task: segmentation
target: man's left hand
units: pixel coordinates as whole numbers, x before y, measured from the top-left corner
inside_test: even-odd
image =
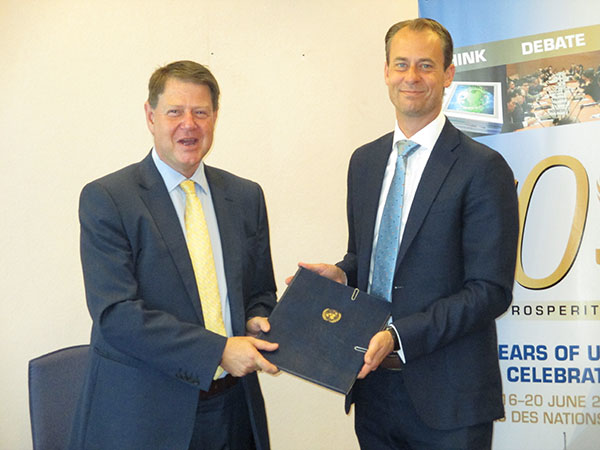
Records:
[[[247,321],[246,326],[246,335],[248,336],[257,337],[260,332],[266,332],[270,331],[270,323],[266,317],[260,317],[256,316],[258,317],[253,317]]]
[[[371,338],[367,351],[364,357],[364,364],[357,377],[359,379],[363,379],[371,372],[377,369],[385,357],[393,351],[394,347],[394,341],[389,331],[384,330],[377,333]]]

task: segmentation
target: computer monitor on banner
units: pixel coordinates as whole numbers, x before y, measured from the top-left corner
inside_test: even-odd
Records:
[[[462,131],[483,134],[496,134],[501,131],[503,123],[503,115],[501,83],[497,82],[454,81],[444,92],[443,112],[454,125]]]

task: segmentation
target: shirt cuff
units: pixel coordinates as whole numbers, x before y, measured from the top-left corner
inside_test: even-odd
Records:
[[[394,323],[390,323],[389,326],[395,332],[398,339],[399,345],[400,347],[398,351],[396,352],[404,365],[406,362],[405,356],[404,354],[402,342],[399,334],[396,328],[393,324]]]

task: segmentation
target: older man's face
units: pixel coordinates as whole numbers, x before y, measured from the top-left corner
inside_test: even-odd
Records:
[[[159,96],[156,108],[152,108],[147,102],[145,106],[146,118],[148,127],[154,138],[155,148],[161,160],[186,177],[191,177],[212,145],[217,116],[217,112],[213,108],[210,90],[208,86],[180,80],[175,78],[171,78],[166,81],[164,92]]]

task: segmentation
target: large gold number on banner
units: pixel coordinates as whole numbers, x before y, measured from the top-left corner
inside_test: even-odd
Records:
[[[596,262],[599,266],[600,264],[600,248],[596,249]],[[597,189],[598,193],[598,199],[600,202],[600,182],[597,181],[596,184]]]
[[[531,289],[543,289],[548,288],[556,284],[565,276],[572,266],[580,246],[587,215],[589,200],[589,184],[587,174],[582,164],[576,159],[570,156],[561,155],[547,158],[536,165],[526,179],[519,195],[519,213],[520,229],[517,254],[516,281],[524,287]],[[570,233],[565,252],[558,266],[554,272],[545,278],[531,278],[524,272],[522,261],[522,241],[527,214],[534,188],[543,173],[556,166],[563,166],[568,168],[574,173],[576,182],[576,205]]]

